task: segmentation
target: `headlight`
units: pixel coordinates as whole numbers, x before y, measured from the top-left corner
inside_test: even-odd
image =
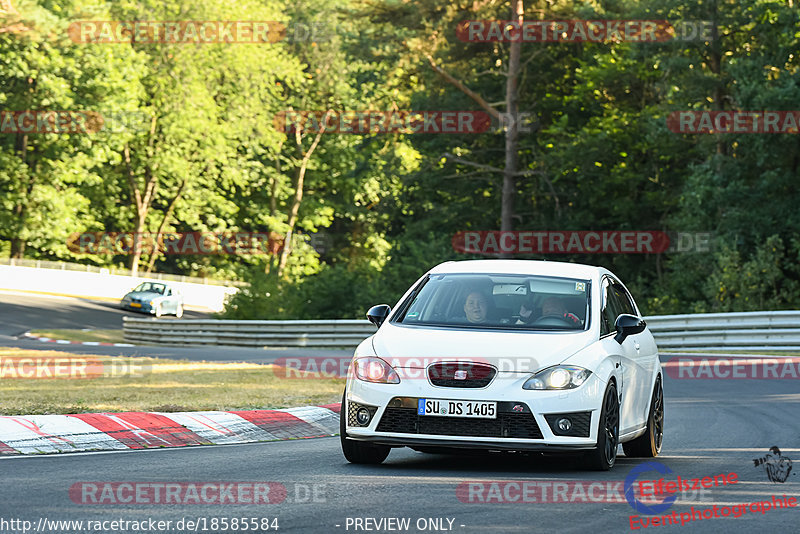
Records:
[[[358,379],[368,382],[381,383],[389,383],[394,384],[401,383],[397,373],[388,363],[381,359],[376,357],[363,357],[355,360],[354,363],[355,374]]]
[[[154,302],[152,299],[148,304],[152,306]]]
[[[523,389],[532,390],[557,390],[577,388],[585,382],[591,374],[591,371],[577,366],[556,366],[541,371],[530,378],[523,385]]]

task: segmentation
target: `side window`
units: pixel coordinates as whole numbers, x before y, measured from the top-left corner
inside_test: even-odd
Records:
[[[604,306],[601,312],[601,328],[600,335],[604,336],[615,331],[615,325],[616,319],[620,313],[620,306],[617,300],[615,292],[610,283],[604,283],[603,290],[604,294],[603,300]]]
[[[637,315],[636,311],[631,298],[623,286],[616,283],[612,285],[616,298],[620,306],[620,313],[624,313],[633,315]]]

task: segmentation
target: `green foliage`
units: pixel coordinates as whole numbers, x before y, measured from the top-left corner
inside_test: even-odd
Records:
[[[144,0],[115,2],[19,0],[19,18],[0,22],[0,28],[21,22],[28,31],[0,31],[0,109],[112,110],[142,113],[147,119],[137,128],[86,135],[0,134],[0,253],[10,255],[117,265],[130,261],[125,255],[76,255],[65,247],[69,234],[87,231],[134,231],[137,223],[136,193],[152,178],[157,184],[143,223],[145,231],[266,231],[287,234],[298,174],[315,134],[287,135],[272,120],[285,110],[477,110],[478,104],[431,68],[430,60],[493,105],[504,100],[509,43],[465,43],[454,36],[458,22],[509,18],[510,2],[456,3],[443,0],[393,1],[336,0],[329,2]],[[524,43],[518,107],[536,117],[535,129],[521,135],[514,221],[518,230],[663,230],[714,233],[712,252],[647,255],[556,255],[546,259],[597,264],[610,268],[630,286],[645,314],[797,308],[800,304],[800,212],[797,208],[800,150],[797,135],[679,135],[666,128],[666,117],[675,110],[792,110],[800,100],[800,12],[795,5],[775,0],[572,2],[525,2],[526,19],[625,19],[712,20],[718,25],[719,39],[652,43]],[[457,231],[499,229],[502,180],[504,137],[500,129],[479,135],[324,134],[309,160],[293,234],[324,237],[329,246],[316,251],[304,237],[297,238],[280,277],[275,256],[144,256],[160,271],[238,279],[250,283],[232,302],[225,316],[240,318],[360,318],[372,303],[394,303],[425,270],[442,261],[473,258],[454,252],[450,240]],[[327,38],[316,42],[288,40],[265,45],[191,44],[88,45],[71,42],[65,30],[73,20],[267,20],[324,24]]]

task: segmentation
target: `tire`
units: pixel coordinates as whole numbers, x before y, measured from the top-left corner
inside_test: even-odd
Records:
[[[176,308],[176,310],[175,314],[176,318],[182,318],[184,310],[183,311],[183,306],[182,304],[178,304]]]
[[[346,437],[346,426],[345,421],[347,416],[346,411],[346,391],[342,399],[340,415],[340,439],[343,453],[348,462],[358,464],[381,464],[387,457],[391,449],[390,447],[352,440]]]
[[[155,318],[161,318],[163,315],[162,308],[160,304],[156,306],[154,314]]]
[[[592,450],[587,452],[585,458],[588,467],[593,470],[606,471],[611,469],[615,464],[617,453],[617,447],[619,443],[619,401],[614,383],[610,382],[606,389],[604,397],[598,424],[598,433],[597,446]]]
[[[639,458],[650,458],[655,457],[660,453],[663,442],[664,420],[664,405],[662,381],[659,375],[654,386],[648,418],[646,432],[642,435],[635,439],[623,444],[623,450],[626,457]]]

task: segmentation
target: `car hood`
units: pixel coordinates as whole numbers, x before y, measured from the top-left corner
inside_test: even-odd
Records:
[[[139,291],[141,292],[131,292],[125,295],[123,298],[129,298],[132,300],[152,300],[159,297],[162,297],[163,295],[159,293],[153,292]]]
[[[496,366],[500,371],[521,372],[530,372],[560,363],[596,340],[590,331],[569,332],[541,331],[479,330],[437,327],[399,326],[392,323],[385,323],[372,337],[372,345],[376,355],[386,360],[394,367],[415,368],[426,366],[437,361],[451,360],[483,362]]]

